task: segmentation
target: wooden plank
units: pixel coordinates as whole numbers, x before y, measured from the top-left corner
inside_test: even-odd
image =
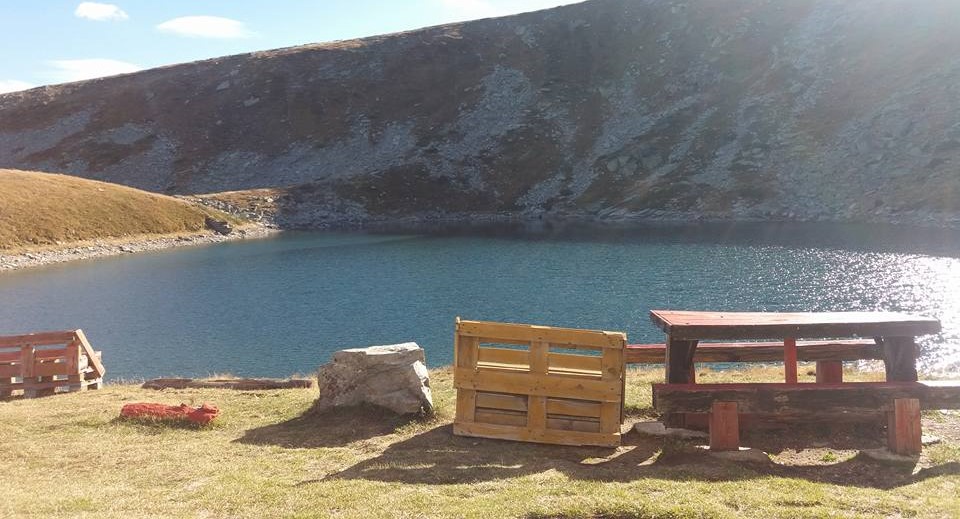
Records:
[[[581,400],[547,398],[547,415],[556,415],[575,416],[589,418],[600,418],[602,405],[598,402],[593,402]]]
[[[495,410],[485,409],[477,409],[474,418],[474,422],[481,423],[518,426],[522,427],[527,425],[527,417],[526,413],[521,413]]]
[[[577,419],[569,417],[548,416],[546,422],[546,428],[551,430],[560,431],[575,431],[593,433],[601,433],[601,426],[599,422],[595,420],[591,420]]]
[[[94,350],[87,339],[84,333],[80,328],[74,331],[76,338],[79,342],[84,354],[87,355],[90,366],[92,367],[97,375],[102,378],[105,374],[105,369],[98,354]]]
[[[666,333],[678,339],[713,339],[717,340],[790,337],[803,338],[844,337],[913,336],[939,333],[941,327],[938,319],[894,312],[836,312],[802,313],[736,312],[714,312],[651,310],[650,319]]]
[[[33,371],[33,375],[37,377],[66,376],[70,374],[67,368],[67,362],[36,362]]]
[[[885,337],[880,341],[883,350],[887,381],[918,381],[918,374],[916,368],[916,358],[919,349],[914,341],[913,337]]]
[[[166,389],[209,388],[239,390],[270,390],[304,388],[313,388],[313,381],[309,379],[290,379],[286,380],[266,379],[253,379],[249,378],[239,379],[212,379],[200,380],[185,378],[161,378],[144,382],[141,387],[145,389],[154,389],[159,390]]]
[[[0,379],[4,378],[15,377],[20,377],[21,373],[20,364],[4,365],[0,365]]]
[[[522,340],[529,342],[545,342],[560,346],[573,346],[603,348],[623,348],[626,343],[626,335],[620,332],[563,328],[523,324],[486,322],[478,321],[459,321],[459,332],[462,337],[476,337],[494,342],[505,339]]]
[[[472,422],[475,420],[477,391],[467,389],[458,389],[457,394],[455,420],[461,422]]]
[[[601,403],[582,400],[546,398],[546,415],[559,415],[589,418],[599,418],[601,413]],[[528,400],[527,396],[482,392],[477,392],[476,401],[476,408],[482,408],[526,412],[528,408]]]
[[[786,383],[794,384],[798,382],[797,363],[797,350],[796,339],[791,337],[784,338],[784,356],[785,378]]]
[[[75,331],[53,331],[51,332],[43,332],[30,334],[6,336],[0,336],[0,347],[9,347],[20,346],[26,344],[38,345],[65,344],[71,341],[75,338]]]
[[[920,454],[922,449],[921,411],[920,400],[912,398],[895,399],[893,409],[888,415],[890,419],[888,427],[888,446],[891,451],[897,454],[907,456],[915,456]]]
[[[21,345],[20,375],[26,383],[28,378],[34,378],[35,362],[34,354],[36,349],[31,345]]]
[[[714,400],[738,402],[740,413],[780,413],[786,416],[792,413],[830,413],[869,414],[879,411],[891,411],[894,400],[900,398],[915,398],[919,400],[923,409],[960,409],[960,381],[944,382],[853,382],[838,384],[803,384],[789,385],[776,383],[675,385],[667,384],[653,384],[654,407],[662,413],[695,413],[710,412]]]
[[[709,440],[710,450],[715,451],[739,450],[739,429],[738,406],[737,402],[714,401],[712,405],[709,417]]]
[[[620,381],[608,381],[550,375],[540,375],[520,372],[492,371],[485,370],[475,371],[462,368],[455,368],[455,384],[457,388],[517,394],[614,402],[620,402]]]
[[[546,418],[547,412],[546,405],[547,395],[528,395],[527,428],[534,430],[542,430],[546,428]],[[530,344],[530,372],[535,375],[539,375],[547,378],[549,367],[548,357],[550,344],[546,342],[535,342]]]
[[[843,382],[843,364],[839,361],[818,361],[816,364],[816,382],[820,384],[835,384]]]
[[[601,404],[601,414],[599,418],[600,430],[602,432],[611,433],[619,431],[622,417],[620,402],[609,402]]]
[[[778,362],[783,360],[783,341],[765,341],[763,342],[723,342],[719,343],[699,342],[694,354],[694,362],[700,363],[711,362]],[[854,339],[852,340],[806,341],[797,341],[797,355],[799,361],[847,361],[872,359],[883,360],[882,350],[873,339]],[[665,344],[639,344],[627,346],[624,352],[626,364],[663,364],[665,360]]]
[[[66,363],[66,373],[71,375],[80,373],[81,367],[82,348],[78,340],[75,339],[69,343],[65,349],[64,356]]]
[[[524,395],[514,395],[477,391],[475,404],[477,408],[482,408],[515,411],[526,413],[528,406],[528,398]]]
[[[541,431],[535,431],[524,428],[502,425],[473,423],[469,424],[454,423],[453,429],[454,435],[505,439],[512,440],[575,446],[594,446],[617,447],[620,442],[620,434],[594,433],[575,431],[559,431],[548,429]]]
[[[580,377],[590,379],[601,379],[601,372],[597,370],[584,370],[569,368],[551,368],[549,372],[552,375],[572,377]],[[529,366],[516,364],[497,364],[489,362],[479,362],[476,368],[483,370],[530,373]]]

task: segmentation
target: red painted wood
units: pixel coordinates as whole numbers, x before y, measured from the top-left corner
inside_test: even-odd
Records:
[[[937,333],[941,330],[939,319],[893,312],[840,312],[806,313],[732,312],[718,312],[651,310],[650,319],[666,333],[677,339],[758,339],[784,337],[788,336],[802,338],[845,337],[913,336]]]
[[[752,342],[715,342],[699,343],[694,354],[694,362],[773,362],[783,359],[783,341],[754,341]],[[884,357],[882,348],[872,339],[797,341],[798,353],[798,361],[836,360],[840,361],[869,359],[882,360]],[[666,344],[639,344],[627,345],[624,351],[626,363],[640,363],[659,364],[665,361]]]
[[[795,338],[788,337],[784,339],[784,355],[785,377],[785,382],[794,384],[798,382],[797,365],[797,346]]]
[[[818,361],[816,364],[816,382],[819,384],[823,384],[842,383],[843,379],[843,365],[841,361]]]
[[[895,399],[894,404],[894,410],[889,414],[890,418],[888,428],[888,446],[890,450],[899,455],[911,456],[920,455],[922,448],[921,436],[922,434],[920,404],[918,399],[909,398],[907,399]]]
[[[716,451],[739,450],[739,429],[738,414],[737,410],[738,406],[736,402],[724,402],[718,401],[713,403],[709,419],[709,427],[710,449]]]

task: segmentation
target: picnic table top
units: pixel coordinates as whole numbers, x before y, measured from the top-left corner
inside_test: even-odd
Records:
[[[940,320],[934,318],[894,312],[735,312],[650,310],[651,320],[672,338],[689,340],[710,339],[760,339],[783,338],[889,337],[909,337],[937,333],[941,330]]]

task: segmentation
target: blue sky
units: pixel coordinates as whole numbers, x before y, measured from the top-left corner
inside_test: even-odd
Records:
[[[517,13],[572,3],[577,0],[167,0],[119,0],[115,2],[82,2],[75,0],[3,0],[0,4],[0,93],[48,84],[59,83],[244,52],[374,35],[451,22]]]

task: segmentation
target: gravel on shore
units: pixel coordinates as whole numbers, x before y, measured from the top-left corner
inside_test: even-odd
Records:
[[[100,240],[78,244],[68,244],[58,247],[14,253],[0,253],[0,272],[16,270],[71,261],[158,250],[177,247],[211,244],[235,240],[263,238],[281,232],[276,229],[261,225],[248,225],[237,229],[229,235],[223,235],[208,231],[178,235],[169,235],[153,237],[138,236],[127,239]]]

